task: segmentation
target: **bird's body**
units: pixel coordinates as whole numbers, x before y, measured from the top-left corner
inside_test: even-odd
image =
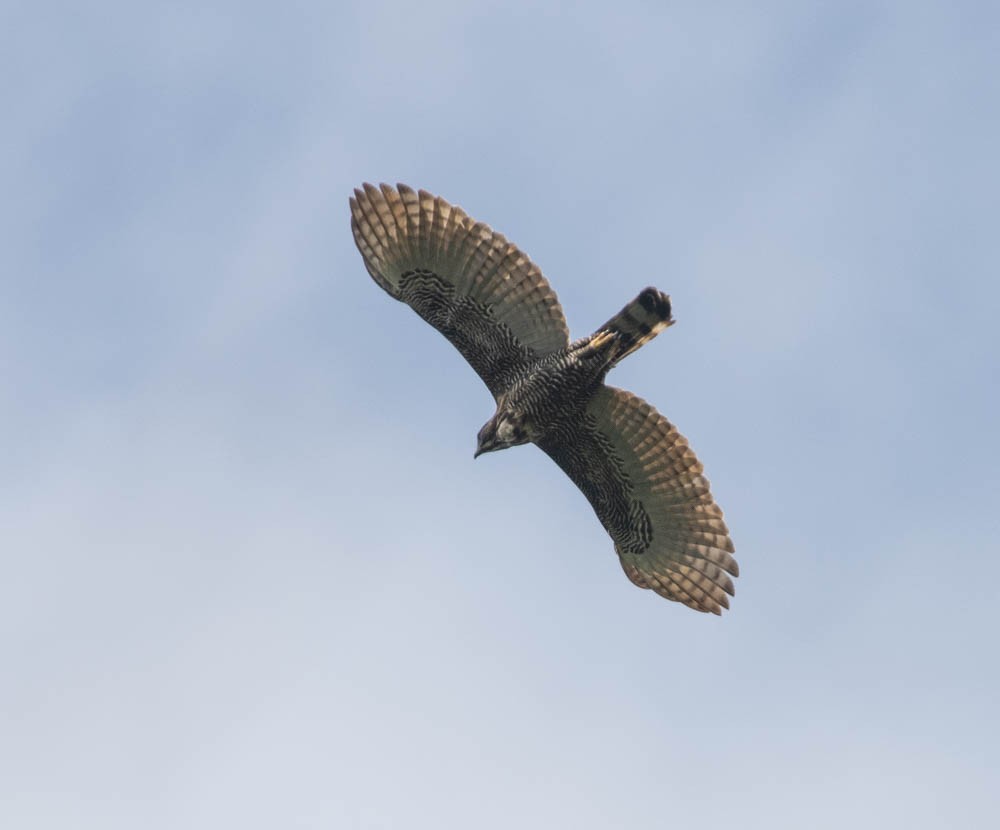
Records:
[[[530,442],[544,450],[582,490],[613,540],[625,572],[634,583],[702,611],[722,612],[738,571],[722,513],[712,499],[701,465],[674,427],[642,400],[603,383],[608,370],[672,323],[669,297],[649,287],[591,335],[570,343],[562,311],[549,285],[526,256],[502,237],[438,197],[404,187],[366,186],[351,199],[353,232],[370,274],[389,294],[406,303],[451,341],[488,385],[497,402],[496,411],[479,432],[476,455]]]
[[[593,334],[572,343],[550,354],[531,359],[511,378],[497,399],[497,411],[487,426],[497,420],[523,425],[524,439],[540,446],[557,442],[559,435],[586,417],[586,409],[601,386],[607,373],[626,353],[630,353],[671,323],[669,298],[652,288],[647,288],[640,296]],[[627,316],[634,314],[651,319],[642,322],[643,331],[634,330],[626,334]],[[522,441],[483,445],[481,438],[477,454],[507,447]],[[653,310],[647,312],[641,305],[645,299]]]

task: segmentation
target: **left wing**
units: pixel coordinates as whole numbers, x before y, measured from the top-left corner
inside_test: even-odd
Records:
[[[439,197],[399,184],[396,188],[366,184],[350,200],[354,238],[372,278],[392,296],[412,307],[419,315],[448,338],[481,377],[496,398],[505,389],[519,370],[538,358],[568,345],[568,331],[561,307],[551,287],[532,260],[502,236]]]
[[[624,390],[602,385],[582,416],[537,443],[582,490],[613,540],[624,571],[633,583],[700,611],[721,614],[734,590],[731,577],[739,574],[721,509],[715,504],[700,462],[676,428],[646,402]]]

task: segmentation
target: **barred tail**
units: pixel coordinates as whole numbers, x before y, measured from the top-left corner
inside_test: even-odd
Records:
[[[590,340],[591,347],[608,347],[610,354],[610,364],[614,365],[649,341],[674,322],[671,317],[671,305],[669,296],[652,287],[647,287],[618,313],[597,330]]]

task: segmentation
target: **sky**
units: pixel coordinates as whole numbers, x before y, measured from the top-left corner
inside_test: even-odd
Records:
[[[904,828],[987,827],[1000,810],[997,625],[1000,573],[999,333],[1000,13],[994,3],[554,3],[498,2],[8,3],[0,15],[0,185],[0,454],[0,825],[21,828],[440,828],[579,827]],[[731,611],[716,619],[632,587],[584,497],[532,446],[472,459],[477,430],[494,411],[491,395],[448,342],[371,281],[350,236],[347,196],[363,181],[403,182],[441,195],[518,243],[558,291],[573,337],[587,334],[650,283],[671,294],[677,324],[614,370],[608,381],[647,398],[688,436],[726,513],[741,568]]]

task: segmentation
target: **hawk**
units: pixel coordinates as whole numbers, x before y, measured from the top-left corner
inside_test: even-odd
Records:
[[[731,577],[739,575],[732,540],[696,456],[674,426],[640,397],[604,384],[605,376],[615,365],[673,323],[669,296],[650,286],[591,335],[570,343],[565,317],[554,292],[535,264],[506,238],[443,199],[402,185],[365,185],[350,200],[352,232],[369,274],[388,294],[408,305],[459,349],[496,399],[496,411],[479,432],[475,456],[530,442],[548,454],[585,495],[612,540],[625,573],[634,584],[703,612],[721,614],[734,590]]]

